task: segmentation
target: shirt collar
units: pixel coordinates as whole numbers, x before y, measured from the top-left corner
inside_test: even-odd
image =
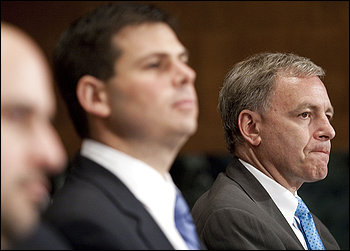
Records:
[[[284,187],[274,180],[269,177],[253,166],[243,160],[239,159],[240,162],[249,170],[265,189],[268,193],[278,208],[287,220],[289,224],[293,224],[294,220],[294,215],[297,208],[298,202],[296,197],[289,190]]]
[[[169,173],[167,173],[165,178],[156,170],[144,162],[106,145],[91,139],[84,139],[82,143],[81,154],[82,155],[94,161],[102,166],[118,177],[131,191],[134,195],[148,210],[160,212],[163,211],[163,213],[168,212],[173,214],[175,203],[176,187]]]

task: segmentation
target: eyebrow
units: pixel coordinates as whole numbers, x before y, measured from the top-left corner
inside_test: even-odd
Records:
[[[21,110],[26,112],[27,113],[34,113],[34,109],[35,110],[32,106],[22,102],[7,102],[3,104],[1,104],[1,110],[8,111],[8,110],[17,109],[21,109]]]
[[[29,115],[33,115],[33,114],[37,113],[37,111],[33,105],[20,101],[14,101],[10,102],[6,102],[2,104],[1,105],[1,111],[3,114],[7,114],[7,113],[16,109],[16,110],[20,110],[23,112],[24,112]],[[47,115],[51,122],[55,119],[56,115],[56,113],[55,111],[48,114]]]
[[[320,110],[319,107],[313,104],[306,102],[305,103],[301,103],[301,104],[297,106],[298,107],[291,112],[293,113],[307,108],[309,109],[317,111]],[[328,107],[326,111],[327,113],[331,113],[332,117],[334,114],[334,110],[333,106],[329,106],[331,107]]]
[[[31,115],[35,114],[35,110],[32,106],[18,102],[16,103],[10,103],[2,104],[1,107],[1,113],[6,117],[14,112],[21,112],[21,114],[25,114],[27,116],[33,116]]]

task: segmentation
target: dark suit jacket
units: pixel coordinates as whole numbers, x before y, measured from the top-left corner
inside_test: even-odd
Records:
[[[94,250],[109,249],[174,249],[166,237],[152,217],[130,191],[117,177],[101,166],[94,162],[86,158],[78,155],[70,170],[64,185],[54,196],[53,203],[45,214],[45,218],[61,231],[75,249],[96,249]]]
[[[281,250],[286,249],[299,250],[304,249],[292,229],[267,192],[259,182],[243,165],[237,158],[233,158],[232,162],[227,167],[225,173],[220,173],[210,189],[201,196],[196,202],[192,210],[193,217],[200,236],[209,249],[277,249]],[[339,249],[337,242],[322,222],[313,214],[316,227],[326,249]]]

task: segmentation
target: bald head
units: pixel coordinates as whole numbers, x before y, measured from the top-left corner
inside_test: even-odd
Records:
[[[25,236],[35,225],[39,218],[40,210],[48,201],[50,183],[48,177],[61,171],[65,161],[65,153],[60,140],[50,121],[55,113],[55,103],[51,75],[47,62],[41,50],[30,37],[16,27],[2,22],[1,27],[1,159],[1,249],[8,247],[11,240]]]

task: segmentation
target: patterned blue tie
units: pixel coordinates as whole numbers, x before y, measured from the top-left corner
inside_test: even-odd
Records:
[[[309,210],[303,201],[299,198],[297,198],[298,200],[298,206],[296,210],[295,215],[299,218],[301,226],[301,230],[306,240],[307,245],[309,250],[325,250],[325,248],[319,235],[316,228],[311,214]]]
[[[175,211],[175,224],[178,230],[185,241],[189,249],[194,250],[199,250],[200,248],[197,234],[195,225],[194,225],[192,217],[189,211],[189,209],[185,200],[179,191],[178,190],[176,194]]]

